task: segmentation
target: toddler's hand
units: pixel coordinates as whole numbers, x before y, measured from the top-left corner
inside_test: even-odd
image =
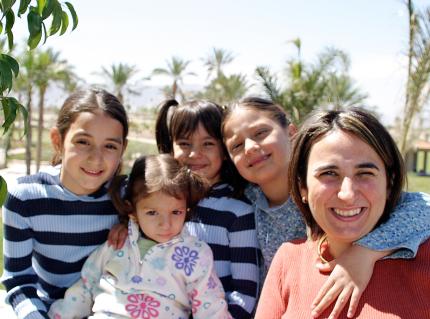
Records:
[[[117,224],[113,226],[109,232],[108,237],[108,244],[109,246],[113,246],[115,250],[121,249],[123,247],[126,240],[128,234],[128,230],[126,226],[122,224]]]

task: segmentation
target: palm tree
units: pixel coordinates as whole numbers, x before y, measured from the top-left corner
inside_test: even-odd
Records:
[[[60,53],[48,48],[47,50],[36,52],[34,60],[34,83],[38,90],[39,101],[38,106],[39,113],[38,122],[36,153],[36,169],[39,170],[41,161],[42,143],[42,135],[44,126],[44,112],[45,94],[50,84],[54,82],[70,82],[70,79],[75,77],[71,67],[66,60],[60,59]]]
[[[152,71],[152,75],[165,75],[172,78],[173,82],[171,88],[170,94],[169,94],[171,98],[176,98],[178,92],[183,100],[184,98],[184,94],[181,88],[183,82],[183,78],[188,75],[196,75],[192,72],[185,72],[190,62],[189,60],[184,60],[178,57],[173,56],[170,61],[168,60],[166,61],[167,65],[167,68],[157,68]]]
[[[222,75],[224,75],[223,68],[226,65],[230,63],[234,60],[233,54],[226,50],[221,48],[217,49],[218,48],[213,48],[213,50],[206,56],[208,57],[203,58],[204,65],[206,66],[208,73],[208,79],[215,72],[215,78],[219,78]]]
[[[287,61],[287,66],[285,70],[287,84],[284,88],[279,84],[279,80],[277,76],[270,72],[269,68],[260,66],[256,70],[257,76],[265,92],[272,100],[285,108],[291,115],[294,122],[299,123],[303,117],[317,107],[330,107],[349,106],[358,105],[362,106],[367,96],[354,86],[352,79],[348,76],[349,64],[349,58],[343,51],[332,48],[328,48],[319,55],[316,63],[312,64],[307,64],[301,60],[301,43],[299,38],[291,41],[296,47],[298,56]]]
[[[124,91],[130,80],[138,71],[135,65],[131,65],[124,63],[120,63],[116,64],[112,64],[109,68],[102,67],[101,75],[108,79],[112,83],[114,91],[121,103],[124,103]],[[129,88],[127,91],[132,92]]]
[[[406,87],[406,93],[405,104],[403,113],[402,126],[400,141],[400,150],[404,156],[408,152],[407,147],[409,140],[409,132],[414,119],[422,110],[423,106],[429,101],[430,93],[430,6],[424,13],[416,12],[412,0],[408,0],[407,4],[409,21],[409,39],[408,62],[408,75]]]

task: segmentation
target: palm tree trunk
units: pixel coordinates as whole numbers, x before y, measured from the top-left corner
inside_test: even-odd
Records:
[[[172,98],[175,99],[176,99],[177,89],[177,83],[175,79],[172,86]]]
[[[26,149],[25,153],[26,169],[26,174],[29,175],[31,174],[31,159],[32,133],[32,86],[30,85],[28,89],[27,96],[27,101],[28,121],[29,121],[28,126],[28,130],[26,136]]]
[[[39,108],[38,129],[37,143],[36,154],[36,170],[39,171],[41,159],[42,146],[43,130],[44,108],[44,96],[46,91],[46,87],[42,85],[39,89]]]

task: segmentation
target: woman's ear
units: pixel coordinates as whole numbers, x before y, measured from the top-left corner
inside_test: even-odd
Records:
[[[52,144],[55,150],[58,154],[61,154],[62,150],[62,140],[61,135],[57,127],[53,127],[52,129],[51,127],[50,134],[51,144]]]
[[[307,188],[302,186],[301,184],[300,186],[300,191],[301,199],[304,204],[307,204],[308,202],[308,192]]]
[[[138,223],[137,217],[136,214],[132,213],[128,215],[130,220],[136,223]]]
[[[287,128],[289,137],[291,138],[292,137],[296,134],[298,130],[296,126],[295,125],[291,123],[292,124],[289,124]]]

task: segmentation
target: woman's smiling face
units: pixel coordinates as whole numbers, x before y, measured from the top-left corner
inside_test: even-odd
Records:
[[[388,194],[386,170],[382,160],[371,146],[353,134],[338,129],[324,136],[313,145],[309,155],[307,169],[306,187],[301,190],[302,195],[306,198],[314,219],[328,236],[330,244],[348,245],[362,237],[371,231],[383,214]]]

